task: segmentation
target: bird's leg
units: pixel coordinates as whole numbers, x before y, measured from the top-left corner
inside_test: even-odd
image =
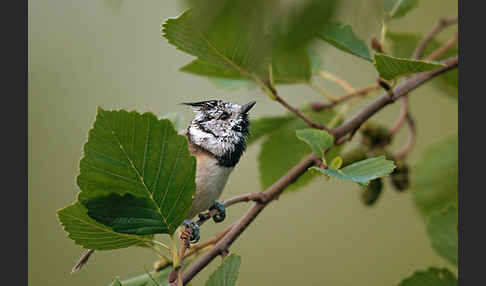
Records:
[[[184,230],[180,236],[181,239],[186,240],[188,239],[190,243],[196,243],[199,241],[200,237],[200,229],[199,224],[190,220],[186,220],[181,224],[183,225],[185,229]]]
[[[214,210],[216,213],[213,214],[212,217],[215,223],[223,222],[226,216],[226,211],[224,205],[219,202],[215,201],[213,205],[209,208],[209,212],[211,213]]]

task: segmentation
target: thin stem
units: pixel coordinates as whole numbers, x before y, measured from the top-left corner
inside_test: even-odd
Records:
[[[403,125],[406,119],[408,112],[409,109],[408,96],[404,96],[401,100],[402,103],[400,113],[394,124],[392,126],[389,131],[390,135],[393,135],[399,131]]]
[[[433,60],[438,58],[458,43],[458,33],[456,32],[455,36],[446,42],[440,47],[433,52],[427,57],[426,56],[425,60]]]
[[[316,91],[328,99],[332,102],[335,102],[340,100],[340,97],[337,97],[333,96],[324,90],[320,87],[311,82],[308,82],[308,85]]]
[[[319,76],[323,78],[333,82],[337,84],[343,88],[346,92],[346,93],[350,94],[355,92],[355,90],[350,83],[349,83],[343,79],[338,77],[338,76],[332,74],[324,71],[320,71],[322,72],[319,72]]]
[[[442,18],[440,19],[438,24],[428,33],[426,35],[422,40],[417,46],[412,56],[412,58],[417,59],[421,58],[424,51],[429,42],[444,29],[449,26],[457,23],[458,21],[458,17],[453,17],[451,18]]]
[[[404,146],[401,150],[394,155],[394,157],[396,161],[400,161],[404,159],[411,151],[412,150],[416,140],[416,129],[414,121],[412,117],[409,113],[407,113],[406,120],[408,127],[409,132],[406,144]]]
[[[348,94],[345,96],[339,98],[339,100],[330,103],[326,103],[314,102],[310,104],[312,109],[315,111],[319,111],[324,109],[331,108],[339,104],[347,101],[355,97],[363,97],[380,88],[377,84],[373,84],[375,85],[368,86],[357,90],[352,93]]]
[[[310,127],[318,129],[322,129],[328,131],[330,130],[323,125],[312,121],[306,116],[298,109],[288,104],[283,98],[278,95],[276,91],[275,90],[274,94],[276,101],[283,105],[285,108],[294,113],[308,124]]]
[[[171,248],[161,242],[156,240],[154,240],[150,241],[157,245],[165,249],[170,252],[171,250]]]

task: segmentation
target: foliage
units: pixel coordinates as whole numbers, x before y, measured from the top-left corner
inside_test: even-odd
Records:
[[[432,70],[444,66],[439,63],[430,61],[424,61],[398,58],[382,54],[375,54],[374,59],[374,64],[380,76],[381,77],[388,80],[392,80],[402,76],[406,76],[412,74]]]
[[[458,142],[457,135],[453,135],[428,147],[426,151],[423,153],[422,158],[411,170],[411,177],[414,201],[420,212],[426,217],[434,212],[445,208],[452,204],[457,204],[458,178]]]
[[[445,268],[440,269],[435,267],[432,267],[425,271],[417,271],[411,276],[403,280],[398,286],[457,286],[458,284],[457,280],[451,272]]]
[[[106,111],[99,108],[96,120],[89,134],[88,140],[84,147],[84,155],[80,162],[80,173],[77,179],[77,183],[81,191],[78,196],[79,202],[59,211],[58,215],[65,228],[76,242],[87,248],[102,250],[125,247],[148,240],[139,236],[160,233],[172,234],[186,217],[192,202],[192,196],[195,191],[195,158],[189,154],[187,138],[178,134],[170,120],[165,119],[159,120],[152,114],[121,111]],[[82,234],[89,231],[97,233],[98,239]],[[185,170],[185,172],[176,172],[176,170]]]
[[[321,38],[330,44],[343,51],[354,55],[362,58],[369,61],[373,61],[372,60],[369,49],[363,41],[356,36],[349,25],[343,25],[339,23],[330,23],[319,33],[319,37]]]
[[[331,176],[345,180],[353,181],[357,183],[361,186],[367,186],[371,180],[385,176],[391,173],[395,167],[392,160],[386,160],[384,156],[372,158],[356,162],[341,169],[336,170],[330,169],[324,169],[320,167],[312,167],[312,169],[321,172],[326,175]]]
[[[204,286],[234,286],[236,282],[238,275],[239,268],[241,263],[241,257],[236,254],[231,254],[223,260],[221,264],[213,273],[206,282]]]
[[[458,247],[458,210],[456,206],[451,206],[447,208],[434,213],[428,217],[427,224],[427,232],[431,240],[433,248],[435,249],[437,253],[446,259],[451,263],[457,265]]]
[[[284,187],[286,191],[300,189],[317,176],[331,177],[354,182],[364,188],[360,192],[362,203],[370,206],[376,202],[383,191],[383,178],[391,174],[392,183],[403,192],[409,185],[409,169],[405,158],[393,163],[389,150],[394,135],[389,126],[377,126],[365,121],[358,123],[344,141],[330,128],[342,124],[350,106],[365,94],[349,94],[353,88],[343,80],[336,80],[348,93],[347,97],[326,96],[331,100],[324,108],[308,105],[293,109],[277,94],[276,87],[281,84],[310,83],[313,76],[322,75],[324,70],[321,57],[311,46],[328,44],[346,53],[369,61],[380,77],[394,84],[403,77],[444,67],[440,62],[415,59],[411,56],[424,35],[387,32],[387,24],[405,16],[417,6],[419,0],[385,0],[384,5],[385,16],[380,34],[391,46],[391,50],[375,48],[386,43],[374,43],[374,49],[381,52],[372,52],[351,26],[332,20],[337,4],[335,0],[297,2],[244,0],[227,1],[219,0],[209,4],[191,0],[192,7],[162,24],[162,35],[179,50],[196,58],[179,69],[184,72],[206,77],[218,87],[228,89],[259,87],[272,99],[282,103],[290,112],[280,116],[264,116],[251,121],[247,145],[261,144],[258,158],[260,181],[263,189],[269,188],[312,152],[322,161],[311,156],[314,167],[305,169]],[[160,246],[169,252],[168,264],[176,268],[181,263],[174,234],[188,214],[195,192],[196,159],[190,153],[187,137],[177,134],[185,128],[179,114],[169,113],[158,119],[154,114],[123,110],[109,111],[100,108],[83,149],[77,184],[80,190],[77,201],[57,212],[60,222],[72,240],[85,248],[100,250],[118,249],[136,245],[148,247],[162,256]],[[410,168],[413,199],[424,219],[432,248],[453,265],[457,265],[457,135],[429,147],[418,163]],[[401,286],[426,285],[457,285],[457,280],[449,270],[430,267],[427,271],[418,271],[401,282]],[[241,261],[239,254],[228,255],[206,282],[206,286],[235,285]],[[124,281],[115,279],[111,285],[168,285],[169,275],[175,273],[173,267],[166,268]],[[440,76],[435,82],[440,87],[457,93],[457,71],[451,71]],[[362,140],[352,151],[341,155],[343,147],[360,127]],[[170,248],[154,239],[154,234],[169,234],[174,244]],[[424,51],[425,57],[444,44],[433,39]],[[451,47],[437,61],[457,54],[457,47]],[[319,125],[328,126],[329,130],[311,128]],[[334,107],[351,98],[338,111]]]
[[[266,117],[253,121],[255,124],[251,127],[250,132],[257,134],[263,134],[259,128],[265,128],[266,132],[265,135],[259,136],[264,138],[258,158],[259,165],[260,181],[263,189],[268,188],[290,169],[307,155],[310,153],[306,143],[298,139],[295,132],[300,129],[308,127],[304,122],[293,115],[291,120],[285,117]],[[326,124],[331,121],[335,114],[331,111],[316,112],[308,109],[303,112],[313,120]],[[302,187],[309,183],[312,179],[316,177],[316,174],[307,173],[302,176],[293,184],[286,189],[286,191],[292,191]],[[333,158],[339,154],[340,147],[335,146],[326,153],[325,159],[330,162]]]
[[[297,138],[309,145],[313,152],[321,158],[323,158],[326,150],[334,145],[334,140],[332,136],[328,132],[323,130],[307,129],[302,129],[296,131]]]
[[[388,31],[386,35],[387,39],[391,46],[391,52],[395,57],[404,58],[410,58],[412,55],[418,43],[423,39],[423,35],[408,33],[400,33]],[[437,77],[436,79],[432,80],[432,84],[444,91],[444,93],[457,99],[458,91],[458,70],[452,70]],[[432,39],[428,45],[424,48],[423,56],[427,56],[435,50],[443,45],[443,42],[439,41],[436,39]],[[455,55],[459,52],[457,46],[453,46],[437,59],[439,60],[447,58]]]

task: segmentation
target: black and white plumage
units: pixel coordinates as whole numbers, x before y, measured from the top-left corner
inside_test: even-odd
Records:
[[[248,111],[255,105],[254,101],[244,105],[218,100],[213,100],[191,103],[184,103],[192,108],[195,114],[189,125],[184,133],[187,137],[190,143],[191,153],[196,156],[197,165],[196,168],[196,192],[194,196],[193,204],[187,218],[191,218],[200,213],[207,210],[220,196],[230,174],[242,155],[246,147],[246,138],[249,134],[249,124]]]

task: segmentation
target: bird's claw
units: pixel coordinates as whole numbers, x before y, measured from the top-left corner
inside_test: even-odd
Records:
[[[182,233],[180,237],[181,239],[186,240],[188,239],[190,243],[196,243],[199,241],[200,237],[200,228],[198,224],[197,223],[190,220],[185,220],[182,225],[186,228],[185,229]]]
[[[226,211],[224,205],[216,201],[215,202],[209,209],[210,213],[213,210],[217,211],[216,212],[212,217],[215,223],[223,222],[226,216]]]

